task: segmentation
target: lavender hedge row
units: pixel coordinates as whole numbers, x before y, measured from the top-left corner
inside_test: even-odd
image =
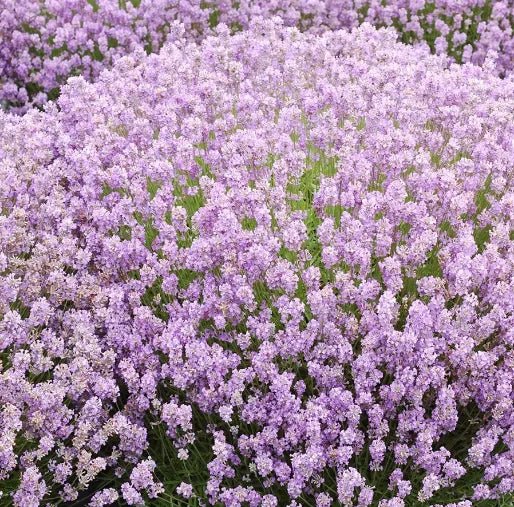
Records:
[[[227,506],[344,505],[392,507],[431,504],[465,507],[502,504],[500,499],[514,491],[514,191],[514,82],[472,65],[446,67],[445,59],[396,42],[394,30],[376,30],[366,23],[356,30],[306,34],[267,20],[231,37],[226,26],[200,45],[179,41],[148,57],[142,50],[121,59],[93,85],[80,76],[69,80],[56,104],[21,117],[0,114],[0,489],[15,506],[24,507],[82,501],[94,507],[113,504],[196,505],[220,503]]]
[[[188,38],[199,40],[206,36],[219,21],[235,30],[246,28],[253,17],[260,16],[269,18],[275,15],[282,17],[286,24],[319,33],[326,29],[352,28],[366,21],[378,26],[394,26],[403,42],[429,46],[433,52],[447,54],[455,61],[482,64],[488,55],[495,63],[495,71],[503,75],[514,67],[514,4],[509,0],[431,0],[240,0],[101,0],[2,0],[0,7],[0,98],[15,111],[24,112],[29,104],[41,105],[50,98],[55,98],[68,77],[79,74],[90,80],[96,79],[103,68],[110,67],[118,56],[129,54],[138,46],[144,46],[148,52],[158,52],[164,41],[178,36],[175,22],[183,23]]]

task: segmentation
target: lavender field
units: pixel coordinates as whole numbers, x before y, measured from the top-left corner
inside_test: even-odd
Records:
[[[507,0],[0,0],[0,507],[50,506],[407,507],[513,507],[514,495],[514,1]]]

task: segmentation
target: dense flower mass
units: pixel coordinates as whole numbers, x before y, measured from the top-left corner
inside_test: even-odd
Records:
[[[464,0],[458,1],[392,0],[219,0],[78,0],[0,0],[0,98],[15,111],[24,112],[29,104],[41,105],[50,98],[54,98],[68,77],[79,74],[90,80],[97,78],[103,68],[110,67],[119,56],[129,54],[140,45],[150,52],[157,52],[165,41],[177,38],[175,22],[180,22],[191,39],[199,40],[207,36],[218,22],[226,23],[233,31],[248,27],[251,20],[257,16],[267,17],[280,16],[287,25],[318,33],[327,29],[352,28],[364,22],[395,28],[403,42],[426,45],[439,54],[447,54],[455,61],[482,64],[488,55],[495,63],[497,73],[504,74],[514,68],[514,3],[510,0]]]
[[[464,507],[514,491],[514,191],[514,80],[495,77],[488,67],[446,65],[446,59],[396,42],[396,32],[364,25],[350,33],[341,30],[317,35],[282,27],[277,20],[259,20],[233,37],[225,24],[199,46],[180,39],[149,56],[142,50],[121,59],[93,85],[80,76],[69,80],[56,105],[18,117],[0,116],[0,359],[0,484],[18,507],[87,499],[93,507],[118,503],[140,505],[170,493],[185,500],[198,497],[230,506],[347,505],[391,507],[442,503]],[[160,465],[172,462],[171,473]]]

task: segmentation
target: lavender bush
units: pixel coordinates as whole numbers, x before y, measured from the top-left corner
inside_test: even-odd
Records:
[[[112,504],[270,506],[328,505],[393,507],[430,504],[457,506],[499,505],[514,489],[514,191],[514,80],[495,77],[491,67],[446,65],[445,59],[396,42],[394,30],[376,30],[366,23],[356,30],[310,34],[260,19],[234,37],[224,24],[199,46],[181,39],[148,57],[142,49],[120,60],[93,85],[80,76],[70,79],[56,105],[21,116],[0,115],[0,362],[0,487],[6,501],[24,507],[81,501],[95,507]]]
[[[182,23],[189,38],[197,40],[204,38],[219,21],[224,22],[234,30],[246,28],[254,16],[271,17],[278,14],[286,24],[317,33],[327,29],[352,28],[366,21],[378,26],[394,26],[403,42],[429,46],[433,52],[449,55],[453,61],[483,64],[488,54],[495,63],[495,71],[503,76],[514,67],[514,5],[511,0],[492,1],[488,0],[436,1],[416,0],[240,0],[105,0],[1,0],[0,8],[0,98],[16,112],[24,112],[29,104],[41,105],[51,98],[55,98],[68,77],[79,74],[90,80],[96,79],[103,68],[111,67],[116,58],[130,53],[140,45],[150,52],[157,52],[165,40],[177,38],[175,21]]]

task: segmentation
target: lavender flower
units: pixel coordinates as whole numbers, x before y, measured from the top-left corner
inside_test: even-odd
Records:
[[[20,117],[0,113],[0,480],[18,484],[11,499],[18,505],[44,505],[54,499],[82,502],[94,480],[113,479],[108,488],[94,493],[92,506],[118,502],[141,506],[154,500],[170,480],[162,467],[165,453],[181,471],[202,454],[202,485],[181,477],[167,491],[185,497],[194,493],[206,503],[269,505],[331,504],[396,506],[450,501],[459,506],[513,492],[514,449],[513,364],[514,222],[514,81],[473,65],[447,66],[447,58],[396,42],[396,31],[364,24],[351,32],[306,33],[275,20],[260,19],[233,36],[225,25],[200,45],[180,39],[149,56],[142,49],[120,59],[94,83],[75,76],[63,88],[58,103]],[[458,497],[454,486],[464,475],[475,478]],[[159,437],[165,452],[154,447]]]

